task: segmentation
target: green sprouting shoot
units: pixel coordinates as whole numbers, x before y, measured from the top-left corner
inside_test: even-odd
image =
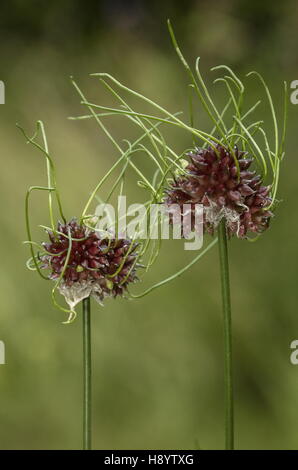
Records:
[[[58,207],[62,220],[66,222],[62,209],[62,205],[56,183],[56,173],[54,164],[48,150],[48,146],[45,131],[44,126],[42,121],[37,121],[36,130],[35,134],[30,138],[22,127],[17,124],[17,126],[21,131],[28,143],[32,144],[34,146],[42,152],[46,158],[47,172],[48,185],[49,191],[49,212],[51,224],[53,229],[55,228],[54,223],[53,207],[52,198],[52,191],[54,191]],[[43,141],[43,146],[36,141],[37,136],[41,133]]]
[[[185,121],[180,113],[170,111],[162,107],[159,103],[128,87],[109,74],[103,72],[90,75],[98,78],[100,83],[120,102],[120,107],[104,106],[88,101],[82,92],[78,90],[84,106],[88,108],[91,114],[79,116],[72,119],[83,119],[94,118],[102,124],[102,120],[114,115],[118,115],[130,120],[146,132],[151,149],[142,145],[142,149],[155,163],[158,169],[161,180],[165,182],[165,174],[169,174],[174,168],[178,171],[180,164],[177,152],[165,141],[159,128],[154,128],[156,122],[165,126],[174,126],[190,134],[194,145],[196,141],[203,147],[209,145],[215,149],[216,143],[226,146],[234,158],[237,169],[240,175],[239,163],[234,150],[234,145],[241,145],[241,150],[248,150],[259,168],[263,178],[270,178],[272,202],[269,207],[275,205],[279,176],[280,162],[284,155],[286,120],[286,83],[285,87],[285,110],[283,122],[283,129],[280,135],[274,104],[269,89],[261,75],[256,72],[250,72],[248,76],[253,74],[257,76],[265,90],[272,117],[274,133],[274,141],[272,146],[265,130],[263,121],[251,119],[261,101],[259,99],[251,108],[245,109],[245,103],[246,89],[243,82],[229,66],[223,64],[212,68],[212,72],[223,72],[224,75],[215,79],[214,83],[222,82],[227,89],[227,103],[220,112],[202,76],[199,66],[200,58],[196,58],[195,69],[194,73],[181,50],[169,20],[168,22],[169,32],[175,50],[190,80],[189,87],[190,92],[189,105],[190,120]],[[195,104],[193,100],[194,95],[198,97],[200,103],[213,125],[209,133],[195,127],[194,120],[194,114]],[[129,103],[130,96],[151,106],[152,112],[142,112],[133,108]],[[157,184],[156,195],[161,196],[162,188]],[[152,187],[146,183],[143,176],[144,185],[153,193]],[[137,154],[141,146],[136,144]],[[135,168],[136,172],[140,175],[140,170]],[[181,175],[184,169],[180,167]]]
[[[17,126],[25,137],[27,141],[42,152],[46,159],[47,177],[48,183],[48,187],[40,186],[31,186],[26,193],[25,202],[25,217],[27,237],[27,241],[30,247],[31,258],[34,268],[42,278],[47,279],[42,272],[41,273],[39,256],[42,254],[42,250],[39,251],[37,256],[34,250],[34,243],[32,239],[29,210],[29,205],[31,193],[34,191],[48,191],[48,198],[49,214],[51,225],[51,230],[54,231],[55,229],[52,194],[55,193],[56,200],[61,218],[65,221],[59,194],[56,184],[56,180],[55,167],[52,159],[49,153],[43,122],[38,120],[35,134],[30,138],[22,127],[17,124]],[[39,144],[36,140],[40,132],[42,136],[43,145]]]
[[[25,212],[26,230],[28,239],[27,242],[28,243],[30,247],[31,257],[32,263],[33,261],[34,268],[43,279],[47,279],[47,278],[41,271],[39,265],[40,263],[39,258],[39,254],[37,257],[33,247],[38,244],[32,241],[32,239],[30,222],[29,211],[29,199],[32,191],[35,190],[49,191],[50,192],[54,190],[54,188],[51,188],[39,186],[33,186],[28,189],[28,190],[26,194],[25,201]]]

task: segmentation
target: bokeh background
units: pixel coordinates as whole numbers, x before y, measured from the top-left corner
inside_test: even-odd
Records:
[[[295,0],[273,1],[242,0],[174,1],[41,1],[12,0],[1,5],[0,30],[0,79],[6,83],[6,104],[0,106],[1,177],[1,294],[0,339],[5,342],[7,364],[0,366],[0,449],[68,449],[81,447],[82,357],[81,318],[69,326],[62,325],[64,314],[52,306],[49,285],[24,267],[30,252],[21,242],[26,238],[24,223],[24,197],[27,186],[46,183],[44,159],[26,143],[14,123],[19,122],[31,134],[38,118],[45,122],[51,152],[56,162],[58,182],[68,218],[79,213],[92,188],[117,157],[115,150],[93,121],[68,121],[67,116],[80,114],[83,109],[69,79],[73,75],[89,98],[99,103],[113,104],[106,93],[88,73],[105,71],[115,75],[126,84],[159,101],[173,111],[187,110],[187,78],[171,46],[165,20],[171,18],[184,53],[192,63],[199,54],[207,83],[211,85],[214,75],[208,69],[222,63],[232,66],[241,77],[254,68],[265,76],[280,111],[282,103],[282,82],[298,79],[297,52],[298,5]],[[217,251],[217,246],[182,277],[138,301],[108,300],[104,308],[93,305],[93,411],[94,447],[98,449],[220,449],[224,446],[223,367],[223,339]],[[298,449],[298,367],[290,363],[290,342],[298,337],[297,296],[297,131],[298,107],[289,103],[289,120],[286,157],[282,169],[279,197],[282,201],[269,231],[255,244],[234,240],[230,242],[230,258],[233,310],[236,417],[236,447],[242,449]],[[183,242],[165,243],[157,263],[136,288],[137,293],[183,266],[196,253],[183,251]],[[41,192],[32,203],[32,224],[48,224],[46,197]],[[131,127],[125,120],[117,118],[106,122],[117,140],[130,135]],[[191,145],[188,134],[172,133],[171,144],[180,151]],[[265,96],[257,82],[249,80],[250,100]],[[207,130],[211,127],[198,104],[196,109],[198,125]],[[223,101],[224,87],[216,86],[214,97]],[[269,109],[264,107],[261,118],[270,119]],[[43,238],[42,231],[35,229],[35,239]],[[130,172],[131,188],[135,187],[135,176]],[[147,166],[142,155],[140,165]]]

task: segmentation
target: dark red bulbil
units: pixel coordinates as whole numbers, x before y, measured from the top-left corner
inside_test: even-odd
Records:
[[[262,185],[262,178],[253,171],[249,170],[253,160],[247,157],[247,152],[240,151],[235,147],[234,152],[238,162],[240,173],[239,178],[235,160],[230,150],[221,145],[215,145],[216,150],[210,146],[204,149],[197,148],[188,154],[190,161],[186,168],[186,174],[174,179],[166,193],[165,204],[177,204],[182,208],[182,204],[204,204],[204,230],[212,235],[221,219],[225,217],[228,232],[230,236],[235,234],[240,238],[246,238],[248,232],[260,233],[268,228],[272,212],[266,209],[271,203],[271,198],[269,197],[270,187]]]
[[[64,286],[71,288],[81,284],[95,285],[96,289],[97,295],[101,301],[106,296],[121,296],[129,283],[137,281],[135,265],[137,255],[136,250],[137,244],[132,244],[131,240],[121,239],[110,239],[103,237],[95,230],[91,230],[85,226],[79,225],[75,218],[65,225],[58,223],[57,231],[66,235],[70,234],[72,241],[69,261],[62,279]],[[46,269],[50,269],[49,277],[54,280],[59,278],[63,269],[69,248],[69,239],[61,234],[56,234],[48,231],[50,242],[42,244],[49,254],[42,255],[41,260],[43,263],[42,268]]]

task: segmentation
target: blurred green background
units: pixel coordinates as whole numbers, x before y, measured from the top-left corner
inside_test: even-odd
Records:
[[[36,120],[41,119],[45,122],[51,152],[56,163],[61,194],[68,218],[79,213],[92,188],[117,157],[113,147],[92,121],[76,122],[67,120],[67,116],[80,114],[83,109],[68,77],[73,75],[89,98],[99,103],[111,103],[106,93],[89,73],[103,71],[116,75],[121,81],[155,99],[173,111],[187,109],[187,79],[171,46],[165,20],[170,17],[185,54],[191,63],[199,54],[208,85],[215,78],[208,68],[225,62],[243,76],[253,68],[261,72],[269,84],[279,110],[282,103],[282,82],[298,79],[297,52],[298,5],[295,0],[273,1],[237,0],[179,1],[34,1],[14,0],[1,5],[0,32],[0,78],[6,84],[6,104],[0,106],[1,177],[1,291],[0,340],[5,342],[7,364],[0,366],[0,449],[68,449],[81,447],[82,355],[80,314],[71,326],[62,325],[64,314],[52,306],[49,285],[24,267],[30,251],[21,243],[26,237],[24,225],[24,198],[27,186],[46,183],[44,161],[35,149],[28,146],[15,126],[16,121],[32,134]],[[93,305],[93,409],[94,449],[221,449],[224,443],[223,368],[223,339],[217,251],[217,247],[181,278],[139,300],[107,300],[104,308]],[[298,162],[296,156],[298,107],[289,103],[289,120],[286,157],[282,170],[279,197],[282,201],[269,231],[255,244],[233,239],[230,244],[230,258],[233,310],[236,419],[236,447],[242,449],[298,449],[298,367],[290,363],[290,342],[298,337],[297,296],[297,224],[296,215]],[[184,252],[182,242],[165,242],[157,263],[136,288],[138,292],[183,266],[196,253]],[[46,196],[36,194],[32,206],[32,225],[48,224]],[[108,122],[109,129],[118,140],[130,134],[130,126],[124,119],[116,118]],[[171,133],[172,145],[181,150],[191,145],[188,135]],[[257,100],[264,91],[250,78],[250,100]],[[206,131],[211,127],[198,104],[198,125]],[[220,101],[225,90],[218,84],[214,94]],[[265,107],[261,119],[270,120],[269,110]],[[35,230],[35,239],[43,238],[42,230]],[[131,186],[136,184],[131,173]]]

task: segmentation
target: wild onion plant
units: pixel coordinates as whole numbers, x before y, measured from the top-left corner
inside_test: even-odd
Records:
[[[135,297],[146,295],[154,289],[178,277],[219,241],[219,265],[221,280],[223,312],[225,395],[225,449],[234,449],[234,426],[231,301],[228,256],[228,241],[233,237],[254,242],[268,228],[278,203],[277,195],[281,162],[284,156],[286,121],[287,87],[284,82],[284,114],[280,131],[274,104],[269,90],[262,76],[253,70],[246,77],[259,79],[270,111],[273,128],[273,144],[267,130],[267,122],[253,117],[256,113],[261,100],[247,107],[245,100],[247,93],[244,83],[226,64],[211,68],[212,72],[219,72],[224,74],[214,80],[214,84],[223,84],[227,93],[227,102],[220,110],[209,90],[200,72],[200,58],[198,57],[193,71],[180,50],[170,23],[168,22],[169,31],[175,50],[190,80],[189,87],[192,94],[191,110],[195,109],[193,98],[197,98],[202,109],[210,119],[212,128],[207,132],[195,126],[192,110],[190,120],[184,119],[181,112],[174,113],[167,110],[157,102],[128,87],[107,73],[92,73],[119,104],[109,107],[89,102],[77,84],[73,83],[89,113],[72,119],[94,119],[111,141],[120,155],[113,169],[119,165],[132,167],[140,179],[139,185],[148,191],[147,208],[153,203],[178,204],[183,209],[183,204],[191,204],[193,214],[198,203],[203,205],[203,223],[205,233],[217,237],[184,268],[167,279],[158,283]],[[122,116],[140,129],[142,135],[132,143],[127,142],[127,150],[123,149],[112,136],[103,121],[114,115]],[[189,136],[190,148],[182,151],[176,151],[162,133],[161,126],[172,127],[182,130]],[[135,154],[151,159],[155,167],[152,176],[145,175],[134,162]],[[143,112],[135,109],[137,100],[153,110]],[[157,259],[158,247],[153,249],[153,258]],[[129,98],[133,98],[134,105],[129,104]],[[146,251],[147,245],[140,255]]]
[[[68,318],[64,323],[69,324],[73,322],[77,314],[75,309],[77,304],[83,302],[83,382],[84,386],[83,409],[83,449],[91,449],[91,327],[90,296],[101,304],[109,297],[115,298],[124,295],[129,285],[137,281],[138,258],[140,246],[132,239],[117,238],[112,232],[101,232],[96,229],[96,216],[85,213],[94,199],[101,184],[95,190],[90,197],[82,213],[78,219],[74,218],[68,221],[65,217],[56,182],[56,175],[54,161],[50,155],[43,123],[38,120],[36,133],[30,138],[20,126],[20,128],[26,139],[45,156],[47,169],[47,186],[33,186],[28,189],[25,201],[26,226],[28,239],[25,243],[29,245],[31,256],[27,263],[29,269],[35,271],[45,280],[51,280],[53,284],[51,289],[54,305],[64,312],[68,314]],[[33,191],[46,191],[48,195],[49,216],[50,226],[42,225],[38,226],[48,235],[48,240],[40,243],[32,240],[30,217],[30,197]],[[58,291],[65,298],[68,308],[60,304],[55,297]],[[55,204],[56,203],[61,221],[56,224]],[[124,178],[121,173],[110,193],[116,188],[119,181]],[[102,182],[109,177],[110,173],[100,180]],[[37,141],[41,136],[41,142]]]

